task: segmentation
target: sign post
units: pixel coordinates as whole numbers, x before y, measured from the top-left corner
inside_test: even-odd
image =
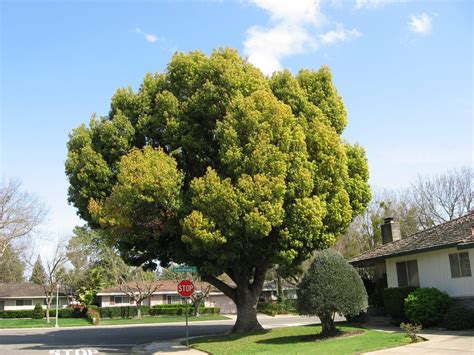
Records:
[[[188,298],[194,293],[195,287],[191,280],[183,280],[178,283],[177,289],[178,293],[181,297],[185,297],[186,301],[185,314],[186,312],[186,345],[189,346],[189,342],[188,321]]]

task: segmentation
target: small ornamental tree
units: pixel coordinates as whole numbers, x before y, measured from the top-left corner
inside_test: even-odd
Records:
[[[322,324],[322,336],[334,336],[337,332],[334,322],[334,317],[336,313],[347,315],[356,314],[366,310],[368,305],[367,294],[362,279],[356,270],[338,253],[332,250],[326,250],[317,254],[315,259],[308,270],[299,286],[297,308],[301,314],[318,316]]]
[[[218,288],[236,303],[237,319],[233,332],[244,332],[261,329],[256,316],[256,308],[267,270],[276,265],[293,271],[316,250],[330,247],[355,216],[364,210],[370,199],[367,161],[363,147],[346,143],[341,136],[347,123],[347,113],[341,98],[333,84],[330,69],[324,66],[319,71],[301,70],[296,76],[285,70],[267,78],[233,49],[218,49],[208,56],[200,51],[174,54],[164,73],[147,74],[137,93],[130,88],[118,90],[112,99],[107,117],[93,117],[88,126],[82,124],[70,133],[66,171],[69,181],[69,200],[78,210],[78,214],[94,228],[100,228],[128,264],[155,268],[157,259],[164,268],[172,262],[198,266],[202,280]],[[223,273],[230,282],[223,281]]]
[[[32,313],[32,319],[43,319],[45,315],[45,312],[42,307],[39,303],[36,303],[35,307]]]

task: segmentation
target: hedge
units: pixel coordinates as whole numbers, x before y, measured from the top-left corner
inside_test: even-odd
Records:
[[[424,327],[427,327],[439,324],[443,319],[450,305],[450,299],[447,293],[441,291],[435,288],[419,288],[409,294],[405,300],[404,307],[405,313],[411,323],[420,324]]]
[[[148,306],[141,306],[141,310],[142,316],[147,315],[155,316],[160,315],[185,315],[185,305],[181,304],[177,304],[171,305],[165,304],[167,305],[156,305],[151,308]],[[137,311],[136,306],[127,306],[125,307],[109,307],[97,308],[101,318],[129,318],[137,316]],[[220,307],[200,307],[200,314],[220,314]],[[188,314],[190,315],[194,314],[194,307],[189,305],[188,308]]]
[[[460,305],[452,304],[445,315],[442,325],[448,329],[453,330],[461,330],[474,328],[474,310],[466,308]]]
[[[385,308],[387,312],[394,320],[399,321],[408,321],[404,309],[404,302],[408,295],[416,289],[415,287],[399,287],[395,288],[388,288],[384,290],[383,295]]]
[[[107,307],[97,308],[101,318],[129,318],[137,316],[137,310],[136,306],[125,306],[121,307]],[[142,304],[141,309],[141,316],[149,315],[150,307]]]
[[[0,312],[0,318],[32,318],[34,310],[4,310]],[[80,308],[62,308],[58,310],[58,318],[81,318],[85,316],[85,310],[81,310]],[[56,317],[56,309],[50,309],[49,311],[50,317]]]

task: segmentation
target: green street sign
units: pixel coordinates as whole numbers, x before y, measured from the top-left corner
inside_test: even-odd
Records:
[[[189,273],[196,273],[197,271],[197,267],[193,266],[181,266],[179,267],[175,267],[171,270],[174,272],[183,273],[191,272]]]

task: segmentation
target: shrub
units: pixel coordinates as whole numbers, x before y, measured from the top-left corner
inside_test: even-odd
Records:
[[[300,314],[312,315],[316,315],[321,319],[323,336],[329,336],[333,335],[337,332],[334,323],[334,317],[335,313],[344,314],[356,314],[367,309],[367,293],[359,273],[345,260],[343,256],[336,252],[328,249],[319,253],[312,263],[299,286],[297,307]]]
[[[5,311],[0,311],[0,318],[32,318],[33,310],[3,310]]]
[[[465,308],[465,307],[458,305],[451,305],[445,315],[443,322],[443,326],[451,330],[460,330],[474,328],[474,310]]]
[[[86,314],[87,315],[87,319],[94,325],[99,325],[100,323],[100,316],[99,312],[95,309],[89,309]]]
[[[123,307],[109,307],[97,308],[101,318],[129,318],[137,316],[137,310],[136,306],[127,306]],[[141,306],[141,312],[142,316],[145,315],[149,315],[150,307],[148,306]],[[87,307],[90,309],[90,306]]]
[[[442,292],[435,288],[419,288],[409,294],[405,301],[404,306],[406,315],[411,323],[421,324],[426,327],[438,324],[444,317],[450,304],[450,299],[447,293]]]
[[[403,323],[403,321],[400,325],[400,328],[404,330],[406,334],[411,340],[412,342],[416,342],[418,341],[417,334],[421,332],[422,328],[422,326],[409,323]]]
[[[357,314],[345,314],[344,316],[349,323],[362,323],[366,322],[367,318],[367,313],[364,311],[361,312]]]
[[[43,319],[45,315],[45,312],[42,307],[38,302],[35,306],[34,310],[32,312],[32,319]]]
[[[383,295],[384,302],[385,308],[388,314],[396,321],[406,321],[408,320],[405,314],[404,307],[404,302],[406,297],[417,288],[413,287],[400,287],[398,288],[388,288],[384,290]]]
[[[179,304],[173,305],[155,305],[149,310],[149,314],[153,316],[164,315],[185,315],[185,305]],[[207,307],[201,306],[199,308],[200,314],[220,314],[220,307]],[[194,306],[188,306],[188,315],[194,315]]]
[[[263,302],[258,304],[257,307],[257,311],[260,313],[266,314],[271,316],[275,316],[277,314],[282,314],[295,313],[296,311],[295,307],[295,303],[290,301],[276,302]]]

